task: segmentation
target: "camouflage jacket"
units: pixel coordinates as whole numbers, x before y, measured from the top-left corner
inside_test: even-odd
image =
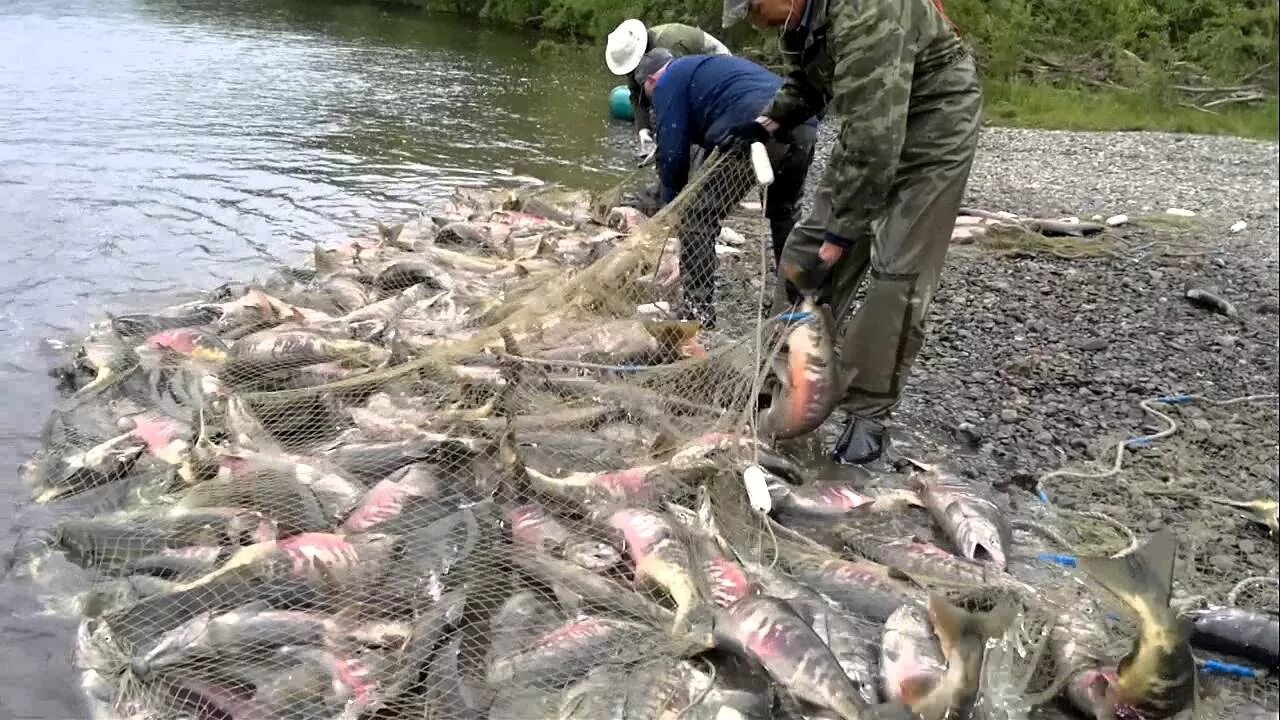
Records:
[[[824,111],[829,104],[841,120],[841,129],[823,181],[832,193],[832,214],[827,238],[842,245],[869,234],[870,224],[882,213],[895,178],[899,153],[906,139],[907,118],[911,100],[913,78],[945,69],[968,51],[935,0],[808,0],[800,25],[782,34],[782,52],[790,68],[783,85],[763,114],[788,128]]]

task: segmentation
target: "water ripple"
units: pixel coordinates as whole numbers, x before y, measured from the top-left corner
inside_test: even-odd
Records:
[[[0,374],[0,466],[11,468],[10,482],[0,485],[0,505],[18,510],[0,516],[0,541],[11,540],[17,528],[45,523],[51,512],[30,510],[12,472],[33,448],[41,420],[53,400],[46,368],[63,354],[54,343],[70,341],[106,311],[125,312],[174,303],[192,290],[264,274],[283,262],[298,262],[314,243],[370,231],[374,220],[412,212],[440,201],[460,185],[554,181],[577,185],[608,185],[629,160],[630,131],[605,119],[604,98],[615,79],[602,69],[595,52],[543,58],[531,52],[537,39],[361,5],[295,0],[8,0],[0,4],[0,221],[6,236],[0,247]],[[0,717],[81,718],[69,669],[67,629],[45,617],[36,597],[12,584],[0,588],[0,608],[24,619],[0,625],[0,652],[31,659],[0,668]]]

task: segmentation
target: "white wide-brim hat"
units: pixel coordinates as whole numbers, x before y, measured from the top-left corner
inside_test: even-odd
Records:
[[[637,19],[629,19],[622,22],[607,38],[605,58],[607,66],[612,73],[620,76],[628,74],[636,68],[645,52],[647,44],[647,30],[643,22]]]

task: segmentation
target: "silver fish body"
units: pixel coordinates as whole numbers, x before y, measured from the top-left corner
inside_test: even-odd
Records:
[[[241,654],[295,644],[322,644],[337,628],[328,617],[299,612],[270,610],[265,604],[252,604],[239,609],[219,614],[203,613],[164,635],[145,655],[134,660],[132,667],[134,674],[144,678],[155,672],[161,672],[183,665],[214,657],[231,658]]]
[[[880,675],[886,697],[911,704],[918,701],[938,684],[946,669],[945,659],[931,628],[926,609],[917,603],[903,604],[886,621],[883,629],[880,662]]]
[[[831,710],[847,720],[863,717],[867,707],[854,684],[844,673],[835,657],[809,625],[786,602],[769,596],[755,595],[746,598],[720,612],[716,628],[717,637],[729,647],[759,663],[771,678],[797,699]]]
[[[972,486],[949,474],[930,471],[919,480],[921,489],[920,498],[964,558],[989,564],[1000,570],[1006,570],[1008,554],[1012,546],[1012,531],[1007,520],[993,501],[979,495]]]

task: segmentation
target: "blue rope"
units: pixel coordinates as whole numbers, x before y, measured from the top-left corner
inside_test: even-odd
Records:
[[[1199,662],[1201,671],[1207,674],[1224,675],[1253,679],[1265,677],[1266,672],[1255,668],[1213,660],[1204,660]]]
[[[1049,562],[1068,567],[1077,567],[1077,559],[1073,556],[1048,553],[1042,553],[1037,556],[1042,561]]]
[[[783,323],[792,322],[801,322],[810,318],[812,314],[804,311],[788,311],[775,316],[775,320]]]

